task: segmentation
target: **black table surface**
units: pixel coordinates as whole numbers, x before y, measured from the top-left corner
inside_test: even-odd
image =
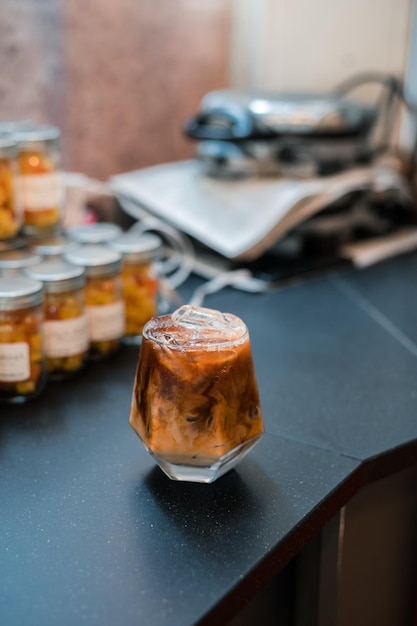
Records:
[[[211,485],[172,482],[156,466],[129,425],[128,420],[138,348],[126,347],[109,362],[90,364],[83,376],[67,382],[49,383],[43,395],[25,406],[1,406],[0,441],[0,491],[2,504],[0,516],[0,623],[5,626],[114,625],[184,626],[227,623],[284,566],[364,484],[417,462],[417,255],[410,254],[359,272],[352,270],[262,294],[250,294],[229,288],[209,296],[203,304],[242,316],[249,328],[265,423],[266,434],[239,466]],[[193,285],[192,280],[183,293],[187,297]]]

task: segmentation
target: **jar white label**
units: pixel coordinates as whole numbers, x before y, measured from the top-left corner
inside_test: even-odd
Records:
[[[5,382],[14,382],[26,380],[30,377],[30,356],[29,345],[24,342],[18,342],[14,343],[0,343],[0,381]]]
[[[57,358],[70,356],[82,353],[86,351],[88,347],[88,324],[86,314],[78,317],[66,320],[46,320],[44,323],[46,356],[52,358]]]
[[[89,336],[91,341],[103,341],[110,340],[122,337],[125,331],[125,311],[124,300],[110,304],[98,306],[87,306],[87,310],[89,329]]]
[[[61,177],[58,171],[49,173],[25,175],[21,177],[21,192],[23,204],[26,211],[36,211],[51,208],[60,207],[63,200],[63,187]]]

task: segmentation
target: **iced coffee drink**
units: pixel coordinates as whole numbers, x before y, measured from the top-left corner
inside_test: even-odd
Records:
[[[132,400],[130,423],[161,468],[173,479],[203,482],[211,482],[236,465],[263,434],[263,423],[248,331],[243,321],[234,315],[205,308],[184,305],[172,314],[153,318],[144,326]]]

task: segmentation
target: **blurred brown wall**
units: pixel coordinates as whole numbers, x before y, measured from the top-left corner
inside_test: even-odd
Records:
[[[104,180],[110,175],[157,163],[181,159],[192,155],[195,146],[183,136],[182,126],[186,118],[197,110],[200,99],[208,91],[228,86],[230,0],[70,0],[0,0],[0,119],[26,118],[41,123],[54,123],[62,129],[63,137],[62,145],[65,170],[84,173]]]

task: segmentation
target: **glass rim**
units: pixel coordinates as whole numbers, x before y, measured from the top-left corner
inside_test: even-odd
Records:
[[[168,349],[186,353],[191,352],[219,352],[242,345],[249,340],[249,331],[243,320],[236,315],[231,313],[225,313],[214,310],[201,307],[194,307],[191,305],[184,305],[171,314],[151,318],[144,326],[142,332],[143,338],[151,342],[154,342]],[[226,326],[223,328],[210,328],[206,327],[206,332],[211,333],[211,337],[202,335],[198,337],[198,323],[195,324],[196,335],[193,339],[188,338],[183,342],[176,343],[174,334],[178,335],[178,331],[182,326],[189,332],[193,327],[193,322],[191,321],[180,323],[173,316],[186,309],[191,309],[206,312],[213,312],[221,315],[224,321],[236,324],[235,329],[237,332],[233,338],[228,338],[222,339],[222,333],[228,332]],[[170,336],[170,329],[174,326],[174,331]],[[167,322],[166,333],[164,327]]]

